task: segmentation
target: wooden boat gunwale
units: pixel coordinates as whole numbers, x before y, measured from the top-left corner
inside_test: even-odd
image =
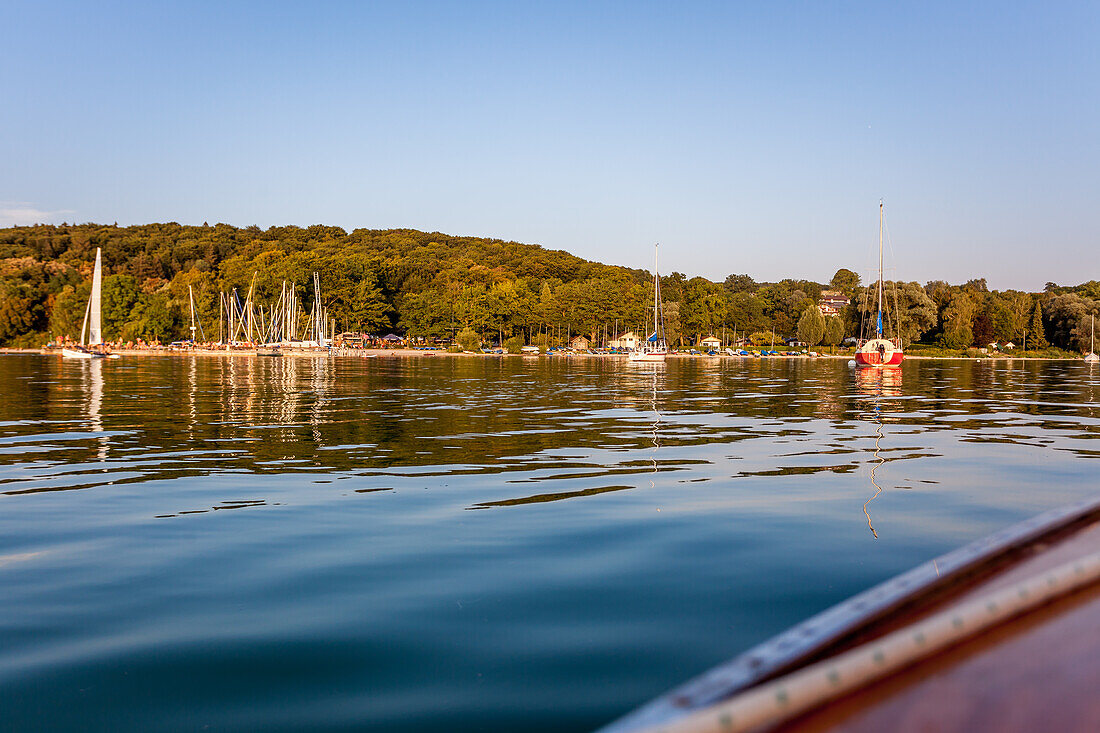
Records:
[[[858,637],[865,638],[911,608],[928,605],[1002,569],[1037,548],[1100,519],[1100,496],[1095,496],[1054,509],[994,533],[887,580],[824,611],[678,687],[603,728],[599,733],[624,733],[667,723],[725,699],[735,694],[840,651]]]

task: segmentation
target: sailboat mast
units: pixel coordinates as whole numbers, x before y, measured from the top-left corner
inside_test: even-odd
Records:
[[[246,341],[253,343],[254,313],[253,314],[254,305],[253,300],[257,273],[254,271],[253,277],[251,282],[246,301],[246,326],[247,332]]]
[[[659,243],[655,245],[655,301],[654,316],[655,320],[654,324],[655,330],[658,334],[658,348],[663,351],[667,350],[668,346],[663,309],[663,302],[660,295],[660,289],[659,270],[657,258]]]
[[[193,292],[192,286],[189,284],[189,298],[190,304],[191,324],[190,329],[192,342],[195,342],[195,333],[196,329],[195,320],[195,314]]]
[[[654,280],[654,321],[655,333],[657,330],[659,294],[658,254],[659,242],[655,246],[655,257]]]
[[[883,287],[883,202],[880,198],[879,237],[879,262],[878,293],[877,337],[881,339],[883,334],[882,327],[883,318],[882,314],[884,285]]]

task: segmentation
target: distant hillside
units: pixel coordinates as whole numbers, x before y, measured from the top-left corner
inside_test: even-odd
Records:
[[[205,331],[218,320],[218,291],[236,288],[242,300],[256,272],[256,302],[273,302],[284,280],[297,283],[302,301],[312,303],[311,272],[320,272],[323,301],[339,327],[370,331],[420,329],[420,335],[441,336],[455,325],[529,332],[538,325],[534,310],[555,321],[577,314],[574,331],[585,325],[573,304],[563,307],[564,315],[554,319],[555,303],[541,296],[568,286],[567,292],[602,287],[622,302],[600,304],[626,322],[639,317],[648,276],[644,271],[600,264],[536,245],[408,230],[356,230],[349,233],[337,227],[277,227],[187,226],[171,223],[122,227],[91,224],[0,228],[0,343],[43,340],[51,335],[78,334],[96,249],[101,247],[105,272],[104,317],[107,338],[183,338],[189,323],[188,285],[193,286]]]
[[[323,303],[338,329],[380,333],[392,331],[431,338],[446,337],[467,326],[489,338],[520,336],[530,343],[540,334],[560,343],[577,333],[591,338],[613,330],[646,329],[647,308],[653,296],[649,272],[606,265],[535,245],[406,229],[345,231],[334,226],[282,227],[185,226],[169,223],[122,227],[95,224],[0,228],[0,345],[38,345],[60,335],[79,336],[96,248],[102,248],[104,266],[103,307],[105,338],[112,340],[172,340],[187,337],[190,321],[189,286],[194,293],[200,326],[207,339],[218,338],[221,292],[236,291],[241,302],[254,282],[254,302],[269,312],[284,282],[297,283],[300,301],[307,311],[312,303],[312,272],[319,272]],[[1089,315],[1100,315],[1100,284],[1094,281],[1071,288],[1050,283],[1042,294],[988,291],[983,279],[958,286],[942,282],[889,284],[891,307],[901,317],[886,319],[905,338],[956,348],[1013,340],[1081,349]],[[818,336],[819,328],[799,327],[826,287],[842,292],[854,302],[821,337],[827,343],[858,333],[863,319],[857,304],[866,303],[868,294],[852,271],[841,268],[828,285],[799,279],[759,284],[747,275],[730,275],[722,284],[673,273],[662,278],[667,333],[674,343],[693,344],[705,335],[755,335],[758,342],[776,336]]]

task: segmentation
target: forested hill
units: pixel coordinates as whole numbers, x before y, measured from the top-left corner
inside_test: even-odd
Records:
[[[324,255],[352,253],[369,257],[379,264],[403,264],[432,275],[481,267],[513,277],[570,280],[604,274],[612,268],[577,257],[563,251],[547,250],[539,246],[485,238],[452,236],[407,229],[387,230],[356,229],[349,234],[339,227],[314,226],[308,227],[237,228],[226,224],[191,226],[169,223],[123,227],[88,224],[68,226],[45,225],[0,229],[0,260],[29,258],[79,268],[93,262],[96,247],[102,248],[104,266],[110,273],[129,274],[141,280],[156,279],[168,281],[188,270],[213,271],[230,258],[252,259],[267,251],[291,255],[312,251]],[[634,275],[645,276],[644,271],[634,271]]]
[[[170,338],[184,335],[189,324],[188,285],[193,287],[203,322],[218,322],[218,291],[237,288],[242,300],[256,272],[256,301],[269,302],[276,298],[283,281],[297,282],[304,302],[312,302],[311,272],[320,273],[323,300],[339,326],[368,331],[421,329],[424,335],[441,335],[452,328],[452,317],[461,326],[481,317],[475,301],[492,295],[512,310],[531,309],[546,285],[552,292],[569,283],[603,283],[617,289],[643,289],[649,275],[643,271],[605,265],[539,246],[478,237],[461,237],[406,229],[345,231],[336,227],[279,227],[187,226],[170,223],[123,227],[91,224],[0,228],[0,297],[0,343],[37,342],[54,335],[78,333],[96,249],[102,248],[104,271],[104,319],[108,338]]]
[[[465,326],[490,337],[550,335],[559,342],[575,334],[593,337],[606,331],[643,328],[652,294],[651,275],[645,271],[601,264],[536,245],[408,230],[345,230],[335,227],[280,227],[186,226],[170,223],[123,227],[94,224],[0,228],[0,344],[36,346],[60,335],[79,336],[97,246],[103,250],[103,310],[105,338],[114,340],[187,338],[190,321],[188,286],[194,291],[199,323],[207,339],[218,337],[219,292],[236,289],[241,301],[255,280],[254,302],[270,309],[284,281],[297,283],[300,300],[307,310],[312,303],[312,272],[319,273],[323,303],[338,329],[442,338]],[[765,338],[798,335],[803,341],[831,343],[859,332],[861,316],[856,305],[869,296],[854,272],[840,267],[828,284],[792,279],[760,284],[747,275],[731,275],[720,283],[675,273],[662,277],[666,326],[671,341],[691,345],[704,335],[738,332]],[[1043,293],[991,292],[980,278],[963,284],[901,282],[888,284],[894,311],[887,324],[909,342],[919,339],[956,348],[1011,340],[1078,349],[1087,344],[1088,316],[1100,314],[1100,283],[1093,281],[1072,288],[1049,284]],[[815,305],[824,287],[840,291],[854,302],[839,318],[823,319]]]

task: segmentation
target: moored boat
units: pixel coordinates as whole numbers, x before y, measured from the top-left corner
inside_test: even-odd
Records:
[[[854,358],[857,367],[884,367],[899,366],[904,358],[901,337],[886,338],[884,334],[884,307],[885,303],[884,292],[883,261],[883,204],[880,200],[879,219],[879,258],[877,292],[877,313],[875,337],[867,339],[860,338]],[[895,313],[895,320],[899,314]]]
[[[779,730],[847,731],[1100,730],[1100,713],[1095,692],[1100,681],[1100,524],[1100,496],[1095,496],[1020,523],[917,567],[825,611],[665,695],[601,730],[605,733]]]
[[[629,355],[629,361],[634,362],[663,362],[668,354],[668,348],[665,336],[663,304],[660,293],[660,282],[657,258],[657,245],[655,245],[654,290],[654,302],[653,306],[654,326],[652,334],[646,339],[637,343]]]
[[[1090,339],[1090,352],[1084,356],[1084,361],[1088,363],[1095,363],[1100,361],[1100,357],[1095,352],[1095,316],[1091,316],[1090,319],[1091,328]]]
[[[105,353],[93,351],[82,346],[70,346],[68,347],[63,347],[61,351],[63,357],[68,358],[84,359],[103,358]]]

